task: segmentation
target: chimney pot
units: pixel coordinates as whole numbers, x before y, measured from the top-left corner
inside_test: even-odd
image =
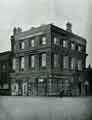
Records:
[[[66,25],[66,29],[68,32],[72,32],[72,24],[69,22],[68,21]]]

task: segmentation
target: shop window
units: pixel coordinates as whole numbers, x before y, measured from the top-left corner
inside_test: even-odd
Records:
[[[12,95],[18,95],[18,84],[16,83],[12,83],[11,87],[12,93]]]
[[[37,80],[40,82],[44,82],[44,79],[41,78]]]
[[[23,95],[27,95],[27,83],[23,83],[23,87],[22,85],[23,89],[22,87],[23,93]]]

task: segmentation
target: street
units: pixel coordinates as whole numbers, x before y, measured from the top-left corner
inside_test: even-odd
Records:
[[[8,97],[4,96],[2,97],[1,95],[0,100],[0,120],[92,120],[92,97],[65,97],[61,98],[57,97],[20,97],[14,96]]]

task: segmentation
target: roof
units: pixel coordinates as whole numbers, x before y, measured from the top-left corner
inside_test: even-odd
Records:
[[[58,29],[58,31],[59,31],[70,36],[75,37],[75,38],[84,40],[86,43],[86,39],[72,32],[68,32],[68,31],[61,28],[55,25],[51,24],[50,24],[52,27]]]
[[[20,32],[16,34],[15,35],[15,39],[17,40],[18,39],[22,39],[24,36],[25,38],[26,39],[25,35],[26,36],[32,36],[33,34],[37,33],[41,32],[40,33],[45,31],[46,32],[50,31],[52,29],[56,30],[58,32],[66,35],[77,39],[81,40],[86,43],[86,39],[72,32],[69,32],[55,25],[51,24],[46,24],[48,25],[42,25],[38,27],[31,28],[31,29],[26,31]],[[35,36],[36,35],[34,35],[34,36]]]
[[[6,52],[1,52],[0,55],[0,61],[5,61],[9,59],[11,54],[11,51],[4,51]]]

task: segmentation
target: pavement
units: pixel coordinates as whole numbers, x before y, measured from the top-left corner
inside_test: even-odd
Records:
[[[63,98],[55,97],[26,97],[10,96],[12,97],[6,96],[0,96],[0,120],[92,120],[92,97],[61,97]]]

